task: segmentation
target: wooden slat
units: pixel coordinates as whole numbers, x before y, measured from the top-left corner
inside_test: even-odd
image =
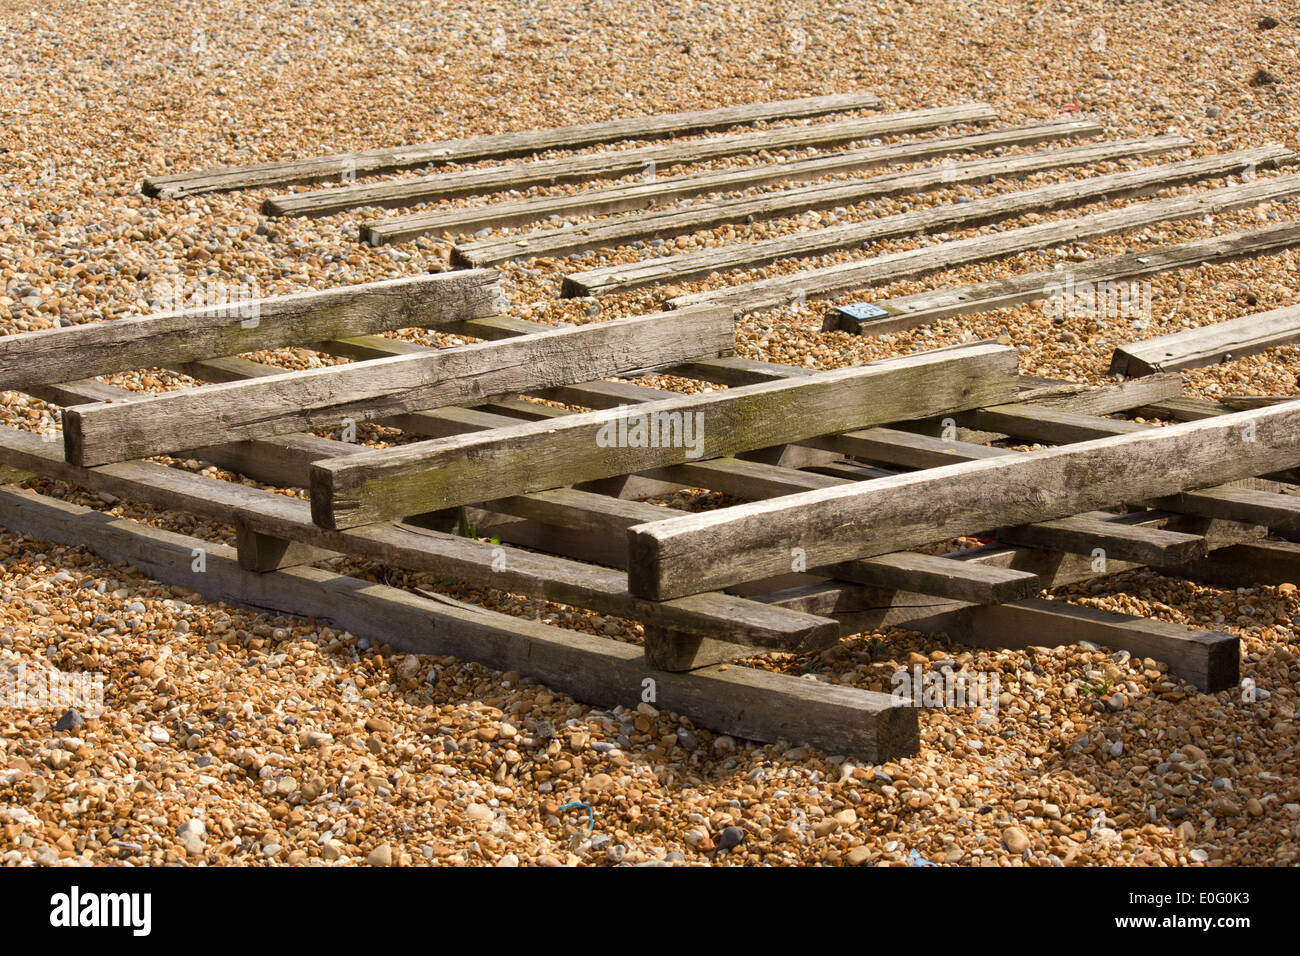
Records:
[[[1073,219],[1054,221],[880,256],[678,297],[669,301],[670,307],[679,308],[705,303],[725,305],[743,313],[898,280],[1009,255],[1119,233],[1155,223],[1206,216],[1281,199],[1300,191],[1300,176],[1283,176],[1186,196],[1134,204],[1124,208]]]
[[[455,656],[503,671],[516,671],[578,698],[608,707],[640,703],[648,678],[654,681],[656,706],[689,716],[699,725],[741,737],[794,740],[832,752],[880,762],[915,753],[920,743],[916,711],[886,695],[742,667],[714,667],[681,675],[649,668],[637,646],[505,615],[444,597],[433,600],[400,590],[312,568],[296,568],[259,575],[239,569],[233,550],[223,545],[142,525],[22,490],[0,489],[0,521],[15,532],[93,550],[109,561],[128,563],[161,582],[189,588],[232,605],[311,617],[405,652]],[[194,550],[207,554],[203,572],[193,571]]]
[[[893,134],[929,130],[952,124],[995,120],[996,112],[983,103],[931,109],[700,139],[441,174],[375,184],[355,185],[270,197],[262,206],[267,215],[323,216],[364,206],[398,208],[436,200],[493,193],[536,186],[622,177],[683,164],[689,164],[765,150],[824,147]]]
[[[845,487],[812,492],[644,525],[629,529],[629,586],[637,595],[660,599],[760,578],[788,569],[790,548],[804,548],[812,565],[906,549],[988,529],[1065,517],[1129,500],[1142,501],[1300,464],[1300,403],[1294,403],[1002,458],[953,465]],[[1252,440],[1243,439],[1248,424]]]
[[[851,93],[653,116],[619,119],[556,128],[488,135],[295,160],[148,177],[141,188],[146,195],[168,198],[256,187],[322,181],[350,173],[362,176],[427,165],[521,156],[557,148],[574,148],[629,139],[645,139],[705,131],[736,125],[879,107],[880,98],[868,93]]]
[[[484,269],[417,276],[236,303],[43,330],[0,337],[0,389],[18,389],[70,380],[310,342],[320,339],[412,327],[428,327],[489,316],[496,312],[497,274]]]
[[[864,367],[837,370],[813,376],[681,397],[634,407],[636,415],[690,415],[697,432],[690,448],[679,438],[676,447],[610,447],[599,438],[625,415],[621,410],[598,411],[481,434],[377,450],[313,465],[311,484],[313,515],[322,527],[339,528],[466,503],[690,461],[730,455],[745,450],[796,441],[812,435],[887,422],[911,414],[938,414],[944,410],[983,404],[1011,394],[1017,353],[1006,347],[979,345],[928,355],[922,353]]]
[[[1164,567],[1188,561],[1207,553],[1207,545],[1203,536],[1160,529],[1128,526],[1109,520],[1104,513],[1092,513],[1001,529],[995,534],[1000,541],[1027,547],[1091,555],[1100,550],[1105,558],[1129,561],[1145,565]]]
[[[1206,557],[1174,569],[1177,574],[1222,587],[1255,587],[1267,585],[1294,584],[1300,583],[1300,544],[1283,541],[1261,541],[1246,543],[1215,551]]]
[[[1170,185],[1215,174],[1202,159],[1077,180],[965,202],[949,204],[752,242],[739,243],[675,255],[653,257],[636,262],[602,267],[566,275],[563,290],[566,296],[583,296],[609,294],[657,284],[685,281],[735,269],[755,267],[782,259],[808,257],[888,239],[975,226],[1016,215],[1085,204],[1101,196],[1112,198],[1157,184]],[[1037,172],[1180,148],[1188,144],[1179,136],[1096,144],[1009,157],[972,161],[897,175],[895,192],[906,192],[988,179],[1003,179]],[[812,201],[773,210],[784,216],[803,208],[858,202],[860,197],[847,186],[824,194],[809,193]],[[1225,161],[1223,168],[1234,168],[1249,160]],[[662,226],[656,225],[656,235],[663,235]]]
[[[958,136],[921,139],[905,143],[855,149],[807,159],[778,162],[583,191],[573,195],[550,196],[392,217],[361,224],[361,239],[373,246],[407,240],[423,235],[470,235],[482,229],[518,226],[556,216],[560,218],[605,215],[707,193],[749,188],[779,182],[811,181],[822,177],[994,148],[1030,145],[1050,140],[1099,136],[1104,129],[1097,123],[1087,120],[1037,124]]]
[[[726,225],[804,214],[809,211],[856,204],[872,198],[912,193],[1049,167],[1054,164],[1037,153],[1027,157],[990,158],[848,180],[835,180],[750,196],[694,203],[684,208],[657,209],[585,223],[457,244],[452,250],[451,261],[459,265],[490,266],[517,259],[567,255],[585,250],[618,247],[639,240],[671,237]],[[591,278],[576,279],[564,286],[568,295],[601,293],[610,277],[602,272]],[[1160,142],[1157,148],[1171,149],[1186,145],[1186,140],[1174,138]],[[1102,151],[1098,146],[1079,147],[1093,157]]]
[[[488,397],[575,382],[659,364],[669,366],[691,359],[729,354],[734,342],[730,312],[706,308],[686,317],[685,323],[656,314],[551,331],[506,340],[270,376],[247,382],[231,382],[141,398],[130,402],[72,407],[64,412],[65,449],[70,463],[92,465],[154,455],[200,445],[335,425],[348,416],[358,421],[410,411],[482,401]]]
[[[867,335],[883,335],[961,315],[995,310],[1037,301],[1069,292],[1085,283],[1120,283],[1163,272],[1221,263],[1247,257],[1272,254],[1300,245],[1300,223],[1285,222],[1255,230],[1210,237],[1117,256],[1072,263],[1068,268],[1043,270],[962,286],[944,286],[937,289],[872,303],[890,314],[874,319],[856,320],[833,310],[827,315],[824,330],[839,330]]]
[[[1131,376],[1140,376],[1162,371],[1199,368],[1254,354],[1300,341],[1300,306],[1290,306],[1119,346],[1113,351],[1110,373]]]
[[[1008,604],[971,608],[936,619],[913,622],[907,626],[920,630],[941,630],[957,641],[986,647],[1019,648],[1035,645],[1073,644],[1082,641],[1128,650],[1137,657],[1151,657],[1168,663],[1171,671],[1206,693],[1216,693],[1236,686],[1240,678],[1240,639],[1224,632],[1186,628],[1169,622],[1133,616],[1060,601],[1029,599]]]

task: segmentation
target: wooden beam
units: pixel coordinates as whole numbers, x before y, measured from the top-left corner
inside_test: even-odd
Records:
[[[311,479],[313,515],[323,528],[342,528],[458,504],[565,485],[795,441],[813,435],[987,403],[1014,392],[1015,349],[978,345],[931,354],[922,353],[864,367],[835,370],[813,376],[680,397],[622,410],[597,411],[480,434],[372,451],[313,465]],[[620,430],[630,415],[651,426],[676,422],[667,447],[633,445]],[[687,423],[696,430],[689,442],[683,430]]]
[[[484,269],[410,277],[145,316],[137,316],[0,337],[0,388],[24,390],[28,387],[310,342],[320,339],[412,327],[435,327],[449,322],[487,317],[497,311],[497,274]]]
[[[906,549],[988,529],[1055,519],[1127,501],[1153,499],[1300,464],[1300,401],[1274,407],[1006,457],[959,464],[647,524],[629,529],[629,587],[637,594],[658,600],[764,577],[788,569],[792,548],[804,548],[810,564],[819,565]]]
[[[365,206],[399,208],[437,200],[597,179],[610,179],[766,150],[801,149],[830,146],[894,134],[934,129],[957,123],[982,123],[996,118],[996,112],[983,103],[939,108],[674,142],[668,144],[577,155],[525,163],[443,173],[409,179],[354,185],[271,197],[263,203],[263,212],[269,215],[324,216]]]
[[[1236,687],[1240,678],[1240,640],[1234,634],[1189,628],[1163,621],[1127,615],[1057,600],[1029,599],[1005,604],[971,608],[939,617],[909,623],[907,628],[928,631],[941,630],[957,641],[985,647],[1020,648],[1036,645],[1076,644],[1083,641],[1130,651],[1134,656],[1154,658],[1168,663],[1170,670],[1206,693],[1215,693]]]
[[[1199,368],[1262,352],[1272,348],[1300,342],[1300,306],[1289,306],[1119,346],[1113,352],[1110,373],[1135,377],[1162,371]]]
[[[1174,573],[1217,586],[1233,588],[1240,587],[1274,586],[1287,583],[1300,585],[1300,544],[1282,541],[1260,541],[1246,543],[1215,551],[1205,557],[1173,569]]]
[[[231,382],[140,398],[134,401],[73,407],[64,412],[65,451],[70,462],[86,466],[164,453],[190,447],[334,425],[346,417],[361,420],[440,406],[482,402],[485,398],[580,381],[654,365],[670,366],[692,359],[730,354],[734,339],[729,311],[704,308],[687,317],[685,323],[656,314],[551,331],[501,341],[398,356],[354,364],[290,372],[249,381]]]
[[[687,112],[595,122],[549,129],[502,133],[311,158],[146,177],[141,190],[147,195],[170,199],[211,192],[322,181],[347,174],[370,175],[433,164],[460,163],[528,155],[553,149],[570,149],[628,139],[647,139],[713,130],[733,125],[823,115],[836,112],[879,107],[880,98],[868,93],[852,93]]]
[[[154,528],[23,490],[0,488],[0,519],[11,531],[92,550],[108,561],[129,563],[160,582],[194,589],[210,599],[257,610],[308,616],[407,653],[457,656],[502,671],[517,671],[559,691],[602,706],[635,706],[652,687],[658,708],[690,716],[698,725],[740,737],[791,740],[878,763],[915,753],[920,745],[916,711],[887,695],[736,666],[677,674],[649,668],[637,646],[541,624],[439,596],[437,600],[317,569],[300,567],[261,575],[241,570],[231,547]],[[195,550],[207,555],[202,573],[192,570]]]
[[[706,172],[560,195],[425,212],[370,221],[361,225],[361,240],[373,246],[412,239],[422,235],[443,236],[471,235],[479,230],[518,226],[556,216],[563,218],[605,215],[708,193],[749,188],[779,182],[806,182],[827,176],[969,152],[1033,144],[1050,140],[1099,136],[1104,129],[1097,123],[1086,120],[1036,124],[957,136],[921,139],[909,142],[849,150],[813,158],[761,164],[734,169]]]
[[[889,334],[964,314],[979,313],[1072,294],[1091,286],[1109,289],[1115,285],[1158,273],[1222,263],[1248,257],[1278,253],[1300,244],[1300,223],[1285,222],[1255,230],[1210,237],[1117,256],[1072,263],[1068,268],[1042,270],[961,286],[948,285],[916,294],[877,301],[872,304],[888,313],[882,317],[858,320],[836,311],[827,314],[824,331],[838,330],[866,335]]]
[[[602,220],[459,244],[452,249],[451,262],[460,265],[491,266],[518,259],[566,255],[587,250],[623,246],[633,241],[672,237],[724,225],[770,219],[861,202],[871,198],[911,193],[1051,167],[1057,164],[1039,153],[1005,159],[996,157],[848,180],[834,180],[751,196],[697,203],[681,208],[656,209]],[[582,274],[564,282],[565,295],[589,295],[652,283],[631,276],[624,284],[602,271],[592,275]],[[894,220],[888,225],[911,232],[915,218],[901,224]],[[1096,157],[1101,147],[1085,146],[1080,156]],[[1185,141],[1171,140],[1159,144],[1168,149],[1185,145]],[[691,274],[701,274],[698,266]]]
[[[1195,160],[1046,185],[1032,189],[910,211],[894,215],[676,255],[651,257],[635,262],[596,268],[564,276],[563,294],[570,296],[606,295],[657,284],[686,281],[740,268],[752,268],[787,258],[805,258],[894,238],[971,227],[1029,213],[1039,213],[1062,207],[1084,205],[1101,196],[1113,198],[1158,185],[1165,186],[1209,177],[1260,159],[1261,155],[1287,153],[1280,146],[1254,152],[1255,160],[1239,156]],[[961,183],[1001,179],[1178,148],[1187,144],[1179,136],[1096,144],[966,162],[897,174],[886,182],[891,193],[909,192]],[[803,206],[811,209],[858,202],[862,198],[846,184],[825,192],[810,192]],[[782,215],[800,211],[798,201],[784,210],[768,197],[762,207]],[[676,212],[677,217],[700,215],[694,209]],[[661,218],[655,222],[656,235],[664,235]]]
[[[1166,567],[1191,560],[1206,553],[1207,544],[1203,536],[1159,529],[1128,526],[1111,521],[1105,513],[1092,513],[1000,529],[995,533],[998,540],[1021,546],[1089,555],[1099,552],[1107,561],[1114,559],[1158,567]]]
[[[668,302],[674,309],[706,303],[725,305],[743,313],[799,302],[848,290],[887,283],[932,272],[1023,252],[1120,233],[1165,221],[1203,217],[1281,199],[1300,191],[1300,176],[1282,176],[1195,194],[1134,204],[1124,208],[1072,219],[1054,221],[830,266],[677,297]]]

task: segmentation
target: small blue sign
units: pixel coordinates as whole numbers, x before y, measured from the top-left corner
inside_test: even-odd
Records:
[[[883,317],[890,314],[887,310],[866,302],[836,307],[835,312],[842,314],[859,321]]]

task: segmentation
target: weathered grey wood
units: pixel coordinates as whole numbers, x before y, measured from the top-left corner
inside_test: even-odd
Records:
[[[936,556],[913,552],[899,552],[815,568],[814,572],[874,587],[913,591],[924,594],[981,604],[990,604],[1016,600],[1034,595],[1041,589],[1041,583],[1037,575],[1019,570],[958,561],[946,556]]]
[[[1110,521],[1102,514],[1085,514],[1027,525],[999,529],[995,536],[1001,541],[1022,546],[1090,555],[1100,550],[1102,556],[1108,560],[1113,558],[1158,567],[1165,567],[1191,560],[1206,553],[1207,544],[1203,536],[1159,529],[1127,526]]]
[[[362,176],[428,165],[522,156],[559,148],[574,148],[629,139],[651,139],[764,121],[818,116],[838,112],[879,107],[880,98],[868,93],[851,93],[588,123],[545,130],[528,130],[301,159],[147,177],[141,189],[146,195],[169,199],[202,193],[327,180],[349,173]]]
[[[845,151],[816,157],[680,176],[577,193],[426,212],[371,221],[361,225],[361,239],[373,246],[425,236],[470,235],[482,229],[517,226],[553,217],[596,216],[642,208],[657,203],[710,193],[754,187],[779,182],[811,181],[825,176],[866,170],[968,152],[1034,144],[1050,140],[1099,136],[1104,128],[1088,120],[1035,124],[960,136],[942,137]]]
[[[1049,520],[1124,502],[1158,498],[1300,464],[1300,402],[1277,406],[1001,458],[964,463],[842,487],[809,492],[635,527],[629,530],[629,586],[633,592],[649,598],[662,599],[760,578],[787,569],[791,548],[805,548],[810,565],[818,565],[905,549],[987,529]]]
[[[304,343],[319,339],[410,327],[436,326],[449,322],[492,316],[499,287],[495,273],[482,269],[410,277],[236,303],[43,330],[0,337],[0,388],[21,390],[31,386]]]
[[[614,571],[409,526],[384,525],[339,535],[323,532],[311,522],[308,502],[143,461],[123,462],[86,469],[64,462],[55,447],[30,432],[0,427],[0,463],[160,507],[228,522],[236,515],[242,530],[331,552],[356,554],[389,564],[461,579],[481,587],[494,587],[688,631],[731,638],[775,649],[819,649],[837,636],[835,623],[807,615],[773,616],[766,605],[729,595],[699,595],[686,602],[660,603],[635,600],[626,592],[626,576]]]
[[[1300,341],[1300,306],[1290,306],[1120,346],[1113,351],[1110,373],[1131,376],[1141,376],[1164,370],[1199,368],[1254,354]]]
[[[1068,268],[1044,270],[961,286],[950,286],[872,303],[890,314],[876,319],[856,320],[835,311],[828,313],[823,329],[877,335],[892,333],[959,315],[990,311],[1037,301],[1065,293],[1072,282],[1075,289],[1084,285],[1128,282],[1147,275],[1279,252],[1300,244],[1300,223],[1285,222],[1247,232],[1226,234],[1117,256],[1072,263]]]
[[[1126,421],[1100,418],[1094,415],[1082,414],[1064,409],[1055,409],[1032,403],[1021,408],[1013,404],[1000,406],[952,416],[957,423],[974,429],[1007,434],[1026,441],[1059,444],[1079,442],[1110,435],[1135,433],[1150,430],[1152,425]]]
[[[505,615],[443,597],[437,600],[321,570],[301,567],[261,575],[241,570],[231,547],[146,526],[22,490],[0,488],[0,521],[11,530],[38,538],[91,549],[109,561],[127,562],[161,582],[191,588],[209,598],[255,609],[309,616],[408,653],[452,655],[503,671],[517,671],[560,691],[603,706],[635,706],[652,679],[659,708],[689,716],[699,725],[740,737],[796,741],[877,762],[915,753],[920,743],[915,710],[885,695],[737,666],[678,674],[650,669],[636,646]],[[204,571],[192,570],[195,549],[207,553]]]
[[[311,480],[312,513],[322,527],[340,528],[487,498],[495,498],[700,459],[728,456],[743,450],[795,441],[815,434],[875,424],[910,414],[936,414],[943,410],[989,403],[1014,392],[1015,351],[1006,347],[979,345],[930,355],[922,353],[864,367],[836,370],[805,378],[771,382],[633,406],[633,413],[608,409],[474,435],[372,451],[313,465]],[[690,448],[679,438],[676,447],[616,447],[602,447],[598,439],[630,414],[645,416],[691,415],[692,426],[700,429]]]
[[[1240,678],[1240,639],[1228,633],[1187,628],[1164,621],[1131,616],[1061,601],[1029,599],[1005,604],[970,608],[938,618],[911,622],[908,629],[940,630],[959,642],[988,647],[1019,648],[1036,645],[1076,644],[1083,641],[1130,651],[1133,655],[1166,661],[1171,671],[1209,694],[1236,687]]]
[[[1240,488],[1208,488],[1155,499],[1151,502],[1157,507],[1180,512],[1188,512],[1206,516],[1265,525],[1276,532],[1293,538],[1300,537],[1300,497],[1272,492]],[[1245,416],[1251,413],[1237,413]]]
[[[836,145],[885,135],[934,129],[952,124],[995,120],[996,112],[982,103],[961,106],[911,111],[809,125],[743,133],[657,145],[440,174],[373,184],[363,184],[271,197],[262,206],[267,215],[322,216],[365,206],[399,208],[441,199],[501,192],[533,186],[612,178],[765,150],[795,149]]]
[[[311,563],[337,555],[336,553],[310,545],[265,535],[236,522],[236,547],[239,566],[245,570],[262,573]]]
[[[704,308],[681,321],[658,314],[545,332],[502,341],[403,355],[354,364],[291,372],[244,382],[231,382],[141,398],[130,402],[72,407],[64,413],[65,451],[70,462],[87,466],[165,453],[200,444],[218,443],[333,425],[348,417],[358,420],[447,405],[474,403],[490,397],[596,378],[646,366],[675,364],[692,359],[730,354],[734,340],[729,311]]]
[[[463,265],[490,266],[517,259],[566,255],[586,250],[620,246],[636,240],[672,237],[728,224],[768,219],[861,202],[869,198],[910,193],[1048,168],[1061,164],[1038,153],[1004,159],[996,157],[848,180],[835,180],[751,196],[697,203],[681,208],[656,209],[602,220],[459,244],[452,249],[452,263]],[[634,265],[626,282],[619,282],[603,271],[566,278],[563,291],[568,295],[588,295],[651,284],[653,277],[640,282],[641,272]],[[1075,162],[1089,162],[1102,150],[1096,145],[1081,147]],[[890,226],[914,232],[914,218],[901,223],[891,221]],[[855,239],[848,231],[839,233],[847,246],[872,238]],[[1176,139],[1160,142],[1160,148],[1171,149],[1187,144]],[[656,259],[644,267],[651,269],[662,260]],[[689,274],[701,274],[698,267]]]
[[[1158,185],[1170,185],[1201,179],[1259,161],[1264,155],[1291,154],[1279,147],[1224,157],[1213,157],[1052,184],[1020,192],[996,195],[974,201],[937,206],[859,222],[814,229],[799,233],[668,256],[655,256],[631,263],[600,267],[564,276],[563,294],[570,296],[604,295],[667,282],[679,282],[740,268],[752,268],[786,258],[808,257],[888,239],[970,227],[1022,214],[1085,204],[1101,196],[1113,198]],[[898,174],[887,181],[891,193],[911,192],[959,183],[997,179],[1173,149],[1187,145],[1180,136],[1147,140],[1131,140],[964,162]],[[852,184],[820,192],[811,187],[802,203],[796,195],[788,206],[765,196],[758,218],[861,201]],[[688,222],[693,210],[686,210],[674,214]],[[656,235],[665,235],[660,218],[655,224]],[[486,258],[467,260],[488,264]]]
[[[1282,541],[1261,541],[1238,545],[1216,551],[1201,559],[1173,569],[1176,574],[1221,587],[1253,587],[1300,583],[1300,544]]]
[[[874,588],[829,581],[765,595],[753,594],[755,598],[808,613],[832,617],[840,622],[841,633],[846,635],[895,626],[907,626],[911,621],[968,608],[973,602],[941,598],[909,590]],[[1100,564],[1091,556],[996,544],[953,552],[946,557],[958,563],[1017,570],[1038,576],[1043,587],[1052,588],[1130,570],[1143,565],[1109,556]],[[1117,526],[1164,529],[1204,537],[1208,549],[1216,553],[1229,553],[1238,544],[1257,544],[1267,531],[1261,527],[1197,516],[1148,511],[1110,516],[1107,520]]]
[[[1300,191],[1300,176],[1282,176],[1185,196],[1134,204],[1127,207],[1073,219],[1054,221],[875,257],[673,298],[668,304],[676,309],[705,303],[725,305],[743,313],[898,280],[994,258],[1122,232],[1160,222],[1212,215],[1283,198]]]

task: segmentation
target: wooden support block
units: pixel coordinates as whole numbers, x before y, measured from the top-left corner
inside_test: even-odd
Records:
[[[1162,371],[1199,368],[1254,354],[1300,341],[1300,306],[1290,306],[1120,346],[1114,350],[1110,370],[1113,375],[1140,376]]]
[[[742,313],[783,306],[854,289],[877,285],[1014,254],[1120,233],[1160,222],[1203,217],[1281,199],[1300,191],[1300,176],[1282,176],[1195,194],[1134,204],[1127,207],[1077,218],[1053,221],[824,267],[681,296],[669,301],[671,308],[686,308],[704,303],[724,305]]]
[[[690,716],[697,725],[742,738],[795,741],[877,763],[916,753],[920,743],[916,710],[885,695],[742,667],[713,667],[682,674],[650,669],[636,646],[505,615],[442,597],[437,600],[313,568],[294,568],[258,575],[240,569],[231,548],[120,519],[29,492],[0,488],[0,522],[15,532],[93,550],[107,560],[127,562],[162,582],[194,589],[208,598],[258,610],[309,616],[407,653],[457,656],[502,671],[517,671],[557,690],[601,706],[635,706],[651,688],[657,708]],[[192,570],[194,551],[207,554],[203,573]]]
[[[674,672],[688,671],[714,664],[723,664],[736,659],[755,656],[767,653],[764,649],[726,642],[698,634],[693,634],[656,626],[646,626],[644,630],[644,649],[646,665],[652,668]]]
[[[324,338],[411,327],[437,326],[452,321],[486,317],[497,311],[497,274],[482,269],[425,275],[186,310],[29,332],[0,337],[0,388],[16,390],[142,368],[157,367],[309,342]]]
[[[931,354],[920,353],[869,366],[829,371],[812,376],[693,395],[635,406],[636,422],[677,422],[668,442],[635,444],[615,434],[629,419],[623,410],[595,411],[537,423],[523,423],[491,433],[431,441],[363,453],[313,465],[311,481],[312,515],[323,528],[342,528],[443,507],[722,456],[767,445],[792,442],[821,433],[878,424],[911,414],[929,414],[996,401],[1014,391],[1015,349],[978,345]],[[690,442],[684,440],[687,421],[696,430]]]
[[[852,93],[588,123],[550,129],[503,133],[294,160],[147,177],[141,189],[146,195],[169,199],[198,194],[277,185],[316,182],[350,174],[364,176],[434,164],[523,156],[558,148],[569,149],[627,139],[645,139],[707,131],[733,125],[811,116],[880,106],[880,98],[868,93]]]
[[[312,564],[323,559],[335,556],[336,552],[297,542],[266,535],[236,522],[237,539],[237,557],[239,566],[245,570],[262,573],[290,567]]]
[[[155,455],[190,447],[336,425],[345,418],[360,420],[441,406],[473,403],[490,397],[591,379],[635,368],[730,354],[735,340],[729,311],[709,308],[667,321],[658,314],[562,329],[495,342],[402,355],[358,363],[284,373],[263,378],[205,386],[117,403],[77,406],[64,413],[65,449],[69,462],[86,466]]]
[[[412,239],[422,235],[470,236],[482,229],[518,226],[556,216],[563,218],[605,215],[693,196],[750,188],[778,182],[797,182],[974,151],[1029,145],[1049,140],[1099,136],[1104,128],[1090,120],[1027,125],[959,136],[932,138],[844,151],[809,158],[705,172],[562,195],[451,208],[381,219],[361,224],[361,240],[373,246]]]
[[[1007,604],[971,608],[939,617],[908,623],[908,629],[943,632],[959,642],[980,646],[1018,649],[1030,646],[1054,646],[1085,641],[1108,647],[1127,650],[1137,657],[1149,657],[1166,662],[1173,673],[1209,694],[1236,687],[1240,679],[1240,641],[1236,636],[1222,632],[1192,629],[1162,621],[1130,616],[1060,601],[1031,599]]]
[[[658,600],[702,590],[720,588],[782,571],[789,566],[791,548],[804,548],[811,566],[902,550],[984,530],[1059,518],[1128,501],[1148,500],[1300,464],[1300,403],[1294,403],[1006,457],[953,465],[666,520],[629,529],[629,586],[634,593]],[[1249,418],[1251,440],[1244,440],[1243,431]]]

